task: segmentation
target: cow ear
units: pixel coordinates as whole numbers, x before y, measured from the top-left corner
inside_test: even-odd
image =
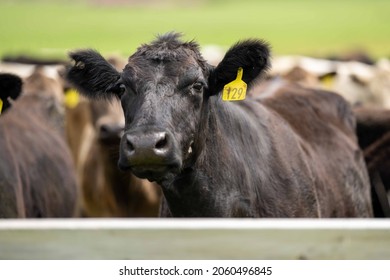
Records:
[[[1,73],[0,76],[0,98],[5,99],[9,97],[14,100],[18,98],[22,90],[22,79],[18,76],[13,74],[5,73]]]
[[[22,80],[20,77],[13,74],[5,73],[1,73],[0,76],[0,97],[2,105],[2,108],[0,108],[0,114],[2,110],[3,112],[9,108],[11,104],[10,105],[9,99],[16,100],[19,96],[21,94],[22,88]]]
[[[211,71],[209,78],[209,89],[210,95],[218,94],[226,84],[236,79],[239,66],[243,69],[243,75],[242,80],[247,83],[248,87],[258,79],[262,77],[265,72],[270,68],[270,48],[268,43],[261,40],[251,39],[238,42],[229,49],[222,60],[215,69]]]
[[[88,49],[86,50],[77,51],[69,54],[70,58],[74,60],[74,65],[67,67],[66,74],[66,78],[69,82],[72,85],[82,94],[89,98],[94,98],[92,99],[101,98],[108,99],[114,96],[119,96],[119,92],[115,90],[119,88],[116,85],[120,77],[120,73],[97,52],[93,50]]]

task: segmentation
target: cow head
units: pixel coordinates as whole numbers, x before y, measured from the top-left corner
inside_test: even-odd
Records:
[[[269,50],[267,44],[259,40],[248,40],[240,42],[229,49],[221,63],[215,68],[211,67],[201,56],[198,45],[194,42],[183,42],[179,40],[180,35],[175,33],[169,33],[159,37],[150,44],[142,45],[129,59],[122,73],[117,72],[101,55],[94,51],[88,50],[74,52],[70,56],[76,62],[68,71],[68,78],[78,90],[90,97],[97,98],[101,97],[106,98],[113,96],[120,97],[125,116],[125,132],[121,141],[119,167],[125,170],[130,169],[136,176],[159,182],[173,177],[178,174],[193,161],[194,139],[198,131],[204,109],[210,97],[219,93],[224,85],[232,81],[236,78],[238,68],[243,67],[243,79],[249,86],[269,65]]]

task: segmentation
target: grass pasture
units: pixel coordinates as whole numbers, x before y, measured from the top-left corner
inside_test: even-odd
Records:
[[[153,1],[158,4],[141,4],[115,5],[116,4],[100,5],[94,4],[95,0],[70,1],[60,0],[53,1],[43,0],[0,0],[0,55],[25,53],[55,57],[64,57],[69,49],[92,47],[104,53],[118,53],[126,56],[134,51],[137,46],[152,39],[156,34],[174,30],[183,32],[188,40],[195,39],[202,45],[214,44],[227,47],[242,38],[253,37],[263,38],[270,42],[275,54],[303,54],[315,56],[321,56],[358,49],[365,50],[375,57],[390,56],[390,0],[329,0],[325,1],[313,0],[263,0],[223,1],[217,0]]]

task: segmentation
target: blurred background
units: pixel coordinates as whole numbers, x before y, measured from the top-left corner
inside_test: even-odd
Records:
[[[390,56],[390,1],[386,0],[254,0],[158,0],[0,0],[0,56],[25,54],[48,57],[64,58],[70,49],[89,47],[94,48],[106,55],[117,54],[128,56],[142,43],[149,42],[155,35],[173,30],[184,33],[187,40],[195,39],[203,46],[216,45],[225,49],[238,40],[249,37],[263,38],[271,43],[275,55],[297,54],[318,57],[328,57],[354,51],[364,51],[374,58]]]

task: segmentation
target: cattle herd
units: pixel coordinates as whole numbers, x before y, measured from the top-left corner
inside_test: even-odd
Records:
[[[265,41],[254,39],[240,41],[231,47],[219,61],[203,55],[196,41],[184,42],[178,33],[171,32],[160,36],[148,44],[143,44],[126,60],[119,57],[105,58],[95,51],[88,49],[72,51],[69,55],[71,61],[62,64],[44,65],[4,62],[0,63],[0,218],[89,217],[307,217],[315,218],[350,217],[390,217],[389,199],[390,185],[390,61],[384,58],[376,62],[359,57],[347,58],[317,59],[298,56],[271,57],[269,45]],[[222,99],[221,92],[242,97],[246,90],[246,99],[229,101]]]

